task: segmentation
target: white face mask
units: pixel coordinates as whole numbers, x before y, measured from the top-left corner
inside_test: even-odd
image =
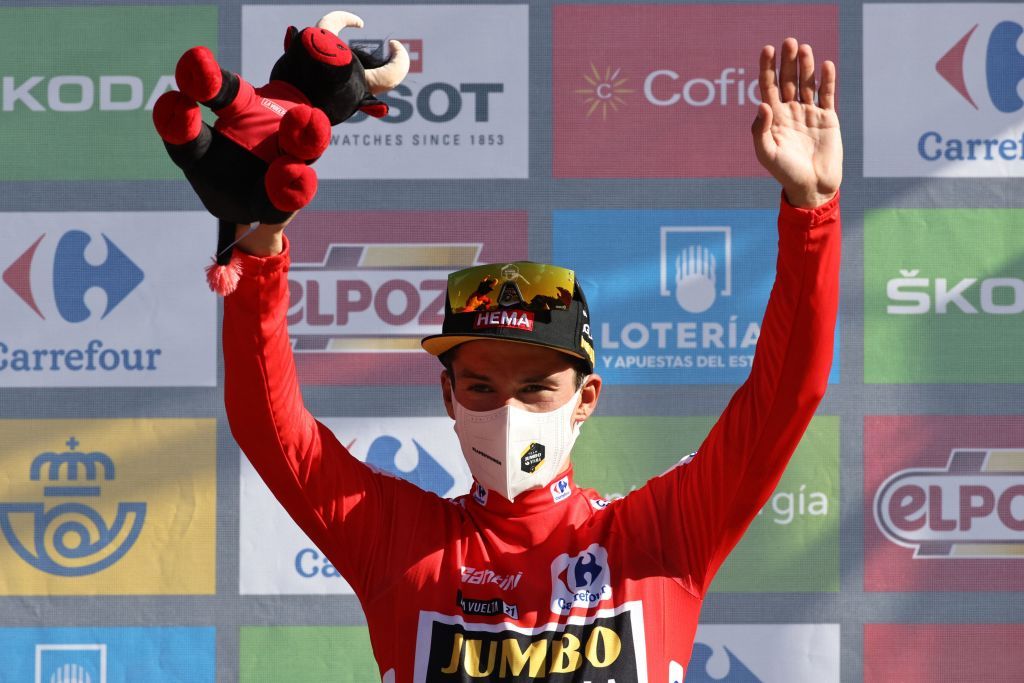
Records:
[[[583,423],[572,423],[572,416],[582,394],[582,387],[562,406],[552,411],[540,413],[531,412],[506,405],[490,411],[477,412],[466,409],[453,397],[455,427],[465,458],[475,479],[488,490],[495,491],[510,501],[524,491],[545,486],[563,469]]]

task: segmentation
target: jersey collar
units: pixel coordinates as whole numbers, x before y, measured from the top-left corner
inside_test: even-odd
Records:
[[[472,501],[471,505],[482,507],[490,512],[508,517],[517,517],[530,515],[545,511],[560,505],[572,497],[578,488],[574,481],[572,466],[561,476],[546,486],[525,491],[516,496],[515,501],[509,501],[497,492],[488,490],[474,480],[470,497]]]

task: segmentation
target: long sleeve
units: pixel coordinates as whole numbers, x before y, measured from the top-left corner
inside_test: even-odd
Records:
[[[432,518],[435,524],[444,517],[443,511],[453,506],[405,481],[376,471],[353,457],[304,407],[288,335],[286,318],[289,299],[287,273],[289,260],[287,243],[281,255],[264,258],[242,255],[243,274],[237,290],[225,299],[223,338],[225,365],[225,401],[228,419],[235,440],[284,508],[341,572],[362,599],[369,597],[392,576],[440,543],[438,532],[423,528],[422,520]]]
[[[646,528],[658,538],[660,561],[667,570],[684,579],[693,593],[703,596],[720,566],[773,491],[824,394],[831,366],[838,301],[841,233],[838,196],[825,205],[809,210],[794,208],[783,199],[779,217],[779,248],[776,279],[768,302],[750,376],[735,394],[694,457],[672,469],[622,501],[621,518],[627,529]]]

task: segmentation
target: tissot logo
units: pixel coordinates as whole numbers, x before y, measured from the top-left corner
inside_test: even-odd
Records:
[[[395,88],[376,94],[390,109],[380,120],[359,112],[331,132],[330,146],[316,165],[320,178],[526,178],[529,170],[528,6],[524,4],[492,5],[362,5],[353,10],[364,20],[365,29],[347,28],[341,37],[352,45],[387,59],[391,37],[402,42],[410,56],[410,72]],[[243,73],[269,73],[280,54],[280,26],[307,25],[311,17],[337,9],[329,6],[249,5],[242,7]]]

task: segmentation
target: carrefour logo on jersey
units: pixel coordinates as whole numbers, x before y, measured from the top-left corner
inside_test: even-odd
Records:
[[[140,628],[87,628],[0,628],[0,668],[6,680],[12,680],[41,683],[111,683],[128,680],[177,680],[192,683],[212,683],[215,679],[215,628],[152,627]]]
[[[77,7],[69,5],[59,8],[13,8],[0,10],[0,125],[5,134],[0,137],[0,180],[180,179],[180,170],[169,161],[160,140],[153,134],[152,107],[161,94],[175,87],[173,72],[179,55],[195,44],[204,44],[217,51],[218,15],[216,6],[165,7]],[[116,25],[117,39],[111,39]]]
[[[865,542],[866,552],[865,585],[870,590],[1019,590],[1024,584],[1020,567],[1024,553],[1024,427],[1019,416],[903,416],[897,417],[866,417],[864,423],[865,461]],[[908,442],[904,436],[910,432],[921,436]]]
[[[630,384],[675,384],[740,383],[748,375],[760,331],[760,323],[775,274],[777,232],[775,211],[558,211],[554,213],[554,261],[576,269],[590,303],[597,354],[597,369],[608,382]],[[835,363],[829,381],[838,381],[838,367]],[[614,253],[601,246],[616,243]]]
[[[936,383],[948,382],[1003,383],[1024,381],[1024,370],[1019,363],[1019,328],[1024,309],[1024,277],[1020,257],[1024,252],[1024,237],[1019,229],[1022,211],[973,209],[969,210],[887,210],[865,212],[865,381],[872,383],[909,382]]]
[[[391,109],[384,119],[372,119],[360,114],[333,129],[330,147],[316,165],[320,178],[528,178],[529,58],[528,4],[508,5],[364,5],[348,8],[363,19],[366,27],[345,29],[341,37],[355,47],[387,57],[387,39],[399,39],[410,53],[411,69],[402,84],[379,96]],[[285,26],[310,26],[322,15],[338,8],[332,5],[266,6],[245,5],[242,9],[242,73],[267,75],[279,55]]]
[[[6,323],[0,327],[0,386],[212,386],[215,382],[215,300],[206,289],[202,271],[215,239],[214,221],[204,213],[0,213],[0,239],[7,248],[0,258],[0,313]]]
[[[0,562],[5,568],[0,580],[0,595],[73,595],[106,594],[205,593],[213,592],[214,427],[213,420],[12,420],[0,422],[0,440],[5,446],[5,459],[0,470]],[[152,486],[167,477],[153,469],[153,463],[175,461],[175,486]],[[183,527],[177,522],[183,515],[196,523]]]
[[[291,295],[288,320],[301,382],[310,384],[435,384],[440,367],[436,359],[422,351],[420,338],[441,331],[448,273],[474,264],[523,258],[526,253],[526,213],[496,212],[425,213],[417,212],[352,212],[324,213],[302,212],[289,228],[293,260],[288,277]]]
[[[1020,113],[1024,106],[1018,88],[1024,76],[1024,57],[1019,40],[1024,32],[1024,9],[1018,4],[864,4],[864,63],[865,176],[926,176],[987,177],[1024,175],[1024,127]]]
[[[281,507],[243,455],[241,459],[240,548],[240,590],[242,594],[352,594],[352,589],[332,563],[298,527]],[[449,418],[365,418],[325,418],[321,420],[356,458],[387,474],[403,478],[442,497],[455,497],[469,492],[471,478]],[[522,575],[497,576],[480,568],[470,568],[466,581],[470,584],[484,583],[510,589],[517,585]]]
[[[553,11],[553,174],[557,177],[727,177],[764,175],[743,133],[748,130],[759,100],[757,55],[765,43],[778,43],[780,35],[797,35],[814,46],[818,59],[837,59],[836,7],[824,5],[654,5],[558,4]],[[613,17],[629,16],[629,32]]]

